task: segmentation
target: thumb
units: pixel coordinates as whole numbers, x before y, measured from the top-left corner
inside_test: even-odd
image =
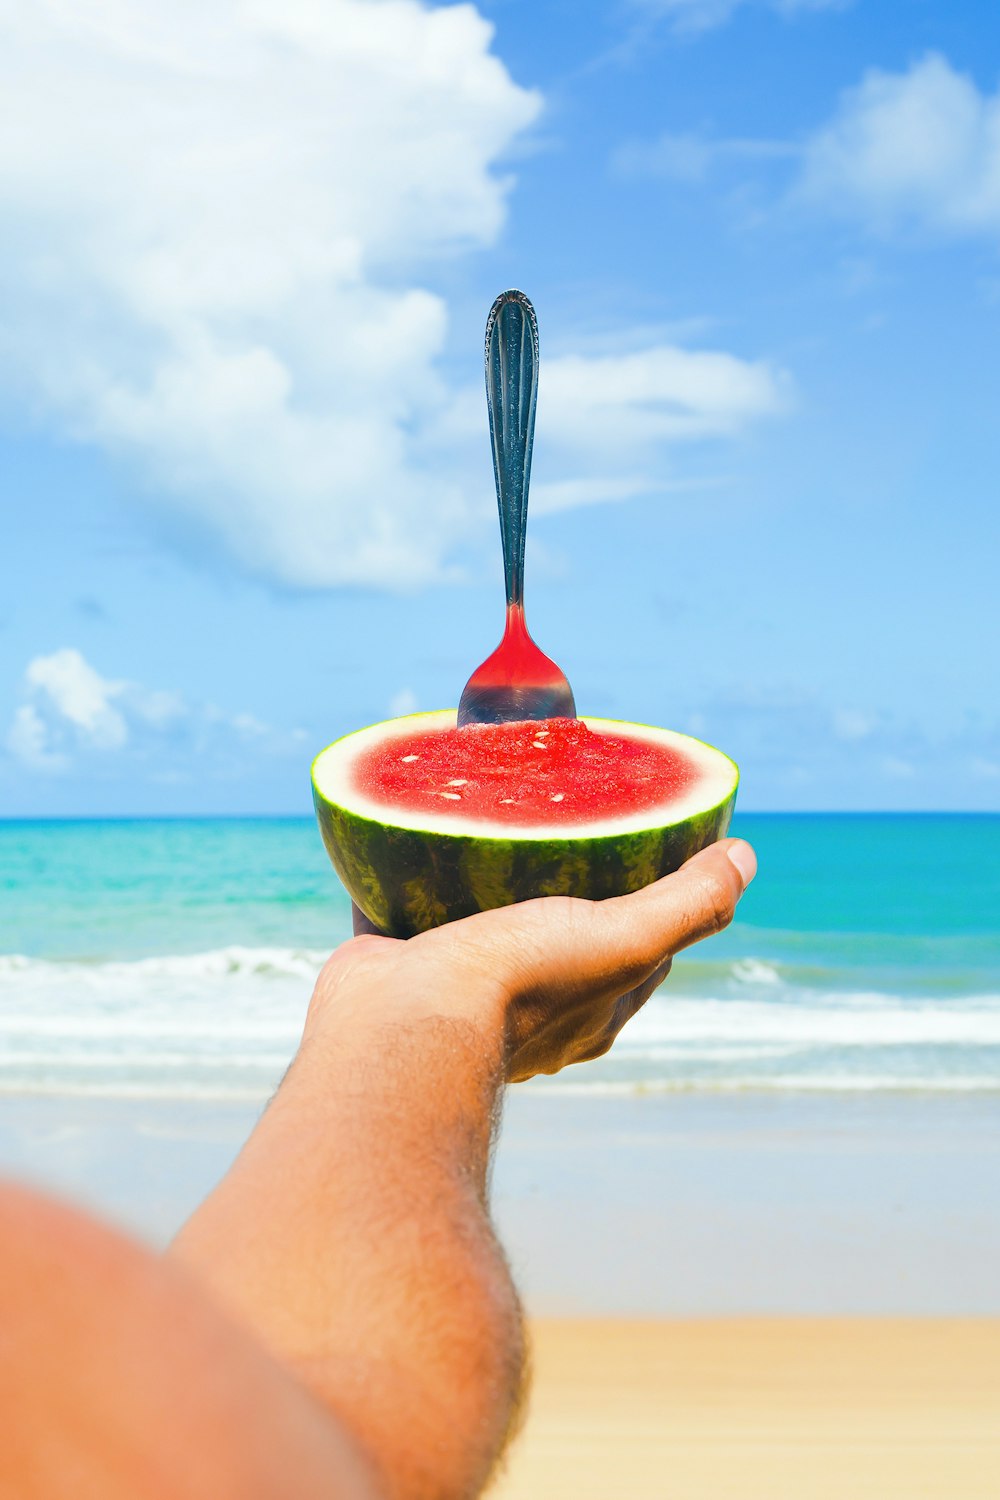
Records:
[[[487,950],[495,973],[511,969],[511,980],[521,988],[566,990],[595,985],[621,994],[642,984],[678,951],[724,928],[731,920],[738,902],[757,869],[753,848],[740,839],[725,839],[701,851],[677,871],[635,893],[594,902],[562,903],[554,897],[505,908],[467,919],[468,937],[490,935]],[[459,922],[451,928],[454,935],[467,924]]]
[[[617,899],[630,902],[630,920],[641,923],[651,939],[665,939],[671,952],[676,952],[726,927],[733,918],[736,906],[757,872],[757,860],[753,848],[741,839],[724,839],[697,853],[678,870],[629,897]],[[601,908],[616,904],[608,901]]]
[[[733,918],[737,904],[756,872],[756,856],[750,844],[738,839],[724,839],[699,852],[675,872],[630,895],[602,901],[594,904],[592,934],[597,946],[620,964],[622,973],[646,975],[682,949],[725,928]]]

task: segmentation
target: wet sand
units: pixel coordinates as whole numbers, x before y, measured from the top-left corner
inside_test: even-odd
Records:
[[[512,1452],[507,1470],[490,1493],[494,1500],[591,1500],[846,1500],[994,1500],[1000,1492],[1000,1319],[754,1319],[675,1321],[547,1320],[534,1324],[535,1377],[527,1424]]]
[[[695,1095],[608,1097],[529,1089],[511,1091],[495,1170],[493,1199],[498,1226],[530,1316],[545,1318],[605,1317],[669,1319],[763,1316],[1000,1317],[1000,1107],[997,1096],[803,1097]],[[165,1243],[228,1167],[261,1110],[259,1102],[80,1098],[0,1095],[0,1171],[64,1194],[156,1243]]]
[[[495,1500],[964,1500],[1000,1497],[1000,1114],[995,1097],[600,1097],[527,1090],[510,1096],[494,1181],[496,1214],[535,1329],[535,1379],[526,1426]],[[0,1096],[0,1170],[67,1195],[159,1244],[165,1241],[229,1165],[260,1109],[257,1102]]]

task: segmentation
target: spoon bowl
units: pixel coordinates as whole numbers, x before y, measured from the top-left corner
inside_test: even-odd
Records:
[[[523,575],[528,494],[537,394],[538,364],[537,320],[531,302],[518,290],[502,292],[491,308],[486,328],[485,357],[487,399],[503,553],[507,603],[505,629],[500,645],[474,672],[463,690],[458,709],[458,725],[577,716],[572,689],[561,669],[533,642],[525,623]]]

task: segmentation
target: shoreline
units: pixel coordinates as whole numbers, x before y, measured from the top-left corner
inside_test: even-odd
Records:
[[[1000,1315],[1000,1115],[992,1096],[660,1096],[565,1100],[523,1094],[510,1102],[496,1170],[494,1212],[530,1312],[551,1316],[595,1315],[663,1318],[737,1316],[949,1316]]]
[[[524,1090],[509,1093],[493,1178],[494,1218],[530,1315],[547,1317],[902,1316],[990,1316],[1000,1312],[1000,1115],[992,1095],[857,1096],[680,1094],[627,1097]],[[259,1103],[0,1095],[0,1171],[75,1200],[156,1244],[165,1243],[230,1164],[263,1107]]]
[[[489,1495],[496,1500],[611,1500],[845,1500],[993,1500],[1000,1488],[1000,1122],[993,1099],[978,1097],[556,1096],[526,1089],[510,1094],[494,1174],[494,1215],[528,1311],[534,1375],[523,1429]],[[0,1095],[0,1175],[13,1175],[74,1200],[155,1244],[164,1244],[232,1161],[260,1111],[260,1104]]]
[[[744,1100],[761,1103],[786,1101],[790,1104],[827,1103],[836,1110],[840,1102],[919,1101],[939,1103],[1000,1097],[1000,1078],[995,1082],[920,1081],[891,1084],[867,1081],[831,1084],[825,1080],[811,1084],[789,1084],[742,1082],[714,1084],[607,1080],[581,1084],[534,1080],[514,1085],[520,1097],[573,1101],[604,1100],[688,1100],[728,1102]],[[188,1108],[264,1110],[279,1084],[264,1089],[252,1087],[222,1091],[147,1086],[100,1088],[89,1084],[76,1088],[62,1081],[49,1086],[33,1082],[21,1085],[5,1081],[0,1082],[0,1110],[5,1101],[44,1101],[132,1107],[169,1106],[181,1111]]]

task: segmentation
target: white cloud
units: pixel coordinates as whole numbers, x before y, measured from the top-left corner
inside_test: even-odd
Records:
[[[564,355],[546,362],[539,385],[538,424],[544,435],[546,460],[538,466],[533,503],[536,515],[675,488],[674,478],[663,470],[663,448],[707,439],[732,438],[756,421],[779,413],[791,402],[792,384],[786,373],[765,362],[746,361],[724,352],[687,350],[667,344],[630,352],[588,356]]]
[[[632,0],[633,7],[652,17],[666,19],[679,31],[697,32],[713,28],[726,22],[746,3],[761,4],[782,15],[789,16],[802,12],[845,9],[853,0]]]
[[[25,673],[25,680],[29,688],[35,689],[55,714],[74,726],[81,740],[100,749],[118,749],[127,741],[128,733],[124,718],[111,701],[122,693],[125,684],[105,679],[88,664],[79,651],[67,648],[31,661]]]
[[[132,711],[144,722],[158,729],[166,728],[184,718],[187,712],[187,706],[182,696],[176,692],[161,690],[148,691],[129,684],[129,701]]]
[[[881,759],[881,768],[885,775],[894,780],[909,780],[915,777],[917,773],[916,768],[912,762],[899,756],[888,755]]]
[[[411,687],[403,687],[393,695],[388,706],[388,717],[400,717],[415,713],[419,707],[419,702],[416,694]]]
[[[433,369],[445,335],[445,305],[416,279],[429,262],[493,239],[502,221],[508,181],[497,160],[540,110],[538,95],[517,86],[490,50],[491,28],[469,4],[430,9],[414,0],[189,0],[49,5],[0,6],[0,226],[5,242],[2,354],[31,397],[74,434],[134,460],[155,489],[214,531],[246,566],[295,583],[390,582],[438,573],[464,502],[454,477],[433,474],[410,430],[447,397]]]
[[[242,738],[248,740],[258,740],[267,736],[270,731],[268,725],[250,713],[242,712],[232,716],[230,721],[232,728]]]
[[[850,708],[841,708],[833,710],[832,719],[833,730],[837,739],[846,742],[857,742],[865,739],[872,735],[879,723],[876,716],[861,710]]]
[[[4,743],[12,756],[32,771],[67,772],[78,754],[103,757],[134,751],[141,760],[159,748],[172,755],[189,749],[198,757],[218,751],[231,756],[233,744],[248,743],[267,755],[298,751],[306,736],[304,730],[279,731],[247,712],[229,713],[211,704],[190,704],[175,692],[147,689],[134,682],[105,678],[73,647],[31,660],[23,673],[24,701],[16,709]]]
[[[903,717],[889,705],[829,704],[811,683],[758,679],[706,694],[696,701],[674,703],[675,720],[691,733],[727,750],[741,765],[747,804],[754,807],[851,808],[989,808],[995,804],[995,776],[1000,773],[1000,723],[970,715],[945,723],[931,712],[922,724]]]
[[[931,53],[902,74],[873,70],[843,96],[836,117],[807,143],[801,191],[822,207],[858,214],[883,231],[901,221],[955,234],[1000,232],[1000,92],[982,93],[970,77],[954,69],[945,57]]]
[[[6,738],[6,745],[11,754],[29,768],[42,771],[60,771],[68,765],[66,757],[49,749],[49,730],[33,704],[22,704],[17,709]]]
[[[642,345],[646,332],[639,330],[616,335],[620,353],[543,354],[538,382],[538,421],[532,465],[531,510],[534,516],[688,486],[665,457],[672,447],[709,440],[731,440],[761,420],[782,413],[794,398],[791,375],[766,360],[746,360],[719,350],[689,350],[664,342]],[[486,395],[477,387],[458,394],[428,435],[437,448],[463,454],[472,492],[480,492],[480,514],[487,515]],[[607,338],[599,339],[601,351],[614,347]]]
[[[167,508],[250,571],[299,587],[358,583],[400,588],[452,575],[464,541],[489,517],[484,396],[450,388],[439,366],[448,321],[445,301],[422,284],[454,257],[495,240],[511,183],[503,155],[540,114],[540,96],[517,85],[491,50],[492,28],[469,3],[433,8],[416,0],[180,0],[92,0],[82,5],[0,2],[0,228],[5,256],[0,296],[0,374],[11,398],[41,412],[63,434],[100,447],[133,467],[136,503]],[[613,365],[581,358],[543,365],[544,440],[555,457],[587,424],[613,388],[602,422],[606,498],[635,490],[632,436],[652,451],[681,437],[726,436],[775,403],[774,374],[726,355],[690,354],[664,345]],[[576,484],[574,472],[545,472],[540,418],[539,479]],[[162,702],[145,710],[149,723],[172,710]]]
[[[605,477],[584,477],[546,482],[536,482],[531,488],[531,510],[534,515],[551,514],[588,505],[627,500],[647,492],[650,487],[650,479],[641,476],[619,477],[610,475]]]
[[[780,410],[787,390],[787,378],[765,362],[748,362],[718,351],[689,351],[667,345],[623,354],[588,357],[568,355],[548,362],[540,388],[539,422],[544,420],[547,440],[575,448],[612,453],[649,449],[663,442],[733,435],[752,421]]]
[[[612,156],[612,167],[618,175],[625,177],[647,177],[687,183],[701,182],[716,168],[726,165],[742,165],[785,160],[798,154],[800,148],[786,141],[752,138],[716,138],[693,132],[665,132],[651,141],[630,141],[621,146]]]
[[[670,490],[682,483],[664,463],[664,451],[679,444],[737,436],[753,423],[786,410],[793,396],[793,382],[785,371],[767,361],[749,361],[720,350],[688,350],[665,342],[616,352],[543,356],[539,376],[537,430],[532,473],[531,509],[534,516]],[[484,469],[485,396],[472,388],[456,397],[435,434],[436,443],[465,444],[471,473]]]

